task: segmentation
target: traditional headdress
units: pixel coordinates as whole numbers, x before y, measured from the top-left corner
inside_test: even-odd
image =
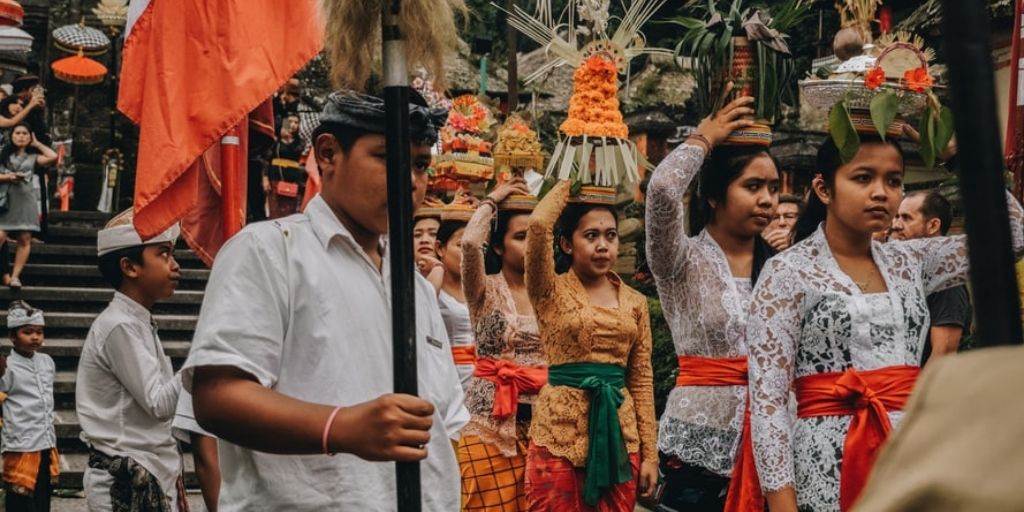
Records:
[[[447,178],[463,188],[467,183],[488,181],[494,177],[494,163],[491,156],[492,148],[491,128],[495,125],[495,120],[489,108],[475,95],[464,95],[455,99],[446,124],[441,130],[442,154],[434,158],[435,179]]]
[[[723,142],[727,145],[752,146],[769,146],[773,140],[771,127],[781,114],[782,97],[796,78],[795,65],[786,42],[788,36],[784,33],[805,18],[810,11],[807,0],[788,0],[771,8],[745,8],[741,1],[733,2],[728,11],[718,11],[712,2],[708,2],[703,18],[679,18],[673,21],[687,30],[677,47],[678,51],[685,51],[695,60],[695,100],[701,116],[714,115],[731,99],[724,94],[726,83],[734,82],[734,95],[756,97],[754,124],[735,131]]]
[[[553,18],[550,0],[539,0],[536,17],[517,7],[508,15],[510,24],[525,35],[545,47],[551,59],[525,80],[529,83],[543,76],[555,67],[566,65],[575,68],[573,90],[569,105],[568,117],[559,128],[560,136],[546,170],[546,175],[574,181],[580,184],[613,188],[624,182],[636,182],[639,177],[640,156],[636,147],[628,138],[628,128],[624,122],[618,99],[618,74],[627,72],[629,60],[637,56],[647,54],[671,54],[668,50],[648,47],[639,28],[668,0],[631,0],[614,33],[609,35],[609,2],[605,0],[570,0],[565,12],[567,23],[556,23]]]
[[[494,163],[500,178],[508,179],[514,171],[528,169],[543,169],[545,158],[538,135],[518,113],[511,113],[498,132],[497,143],[493,153]]]
[[[386,132],[386,121],[384,101],[379,97],[346,90],[335,92],[329,95],[319,119],[321,127],[332,125],[358,129],[366,132],[382,134]],[[439,128],[444,124],[448,113],[443,110],[429,107],[424,99],[416,92],[410,94],[409,115],[410,140],[414,143],[433,144],[437,141]]]
[[[844,159],[851,159],[858,150],[861,135],[872,135],[884,138],[901,138],[908,118],[919,117],[920,147],[921,156],[927,166],[933,166],[936,158],[945,149],[953,135],[953,119],[951,110],[941,105],[934,91],[935,85],[929,67],[933,52],[924,48],[922,39],[904,33],[886,35],[877,41],[867,59],[855,58],[841,64],[825,79],[812,78],[802,81],[800,85],[804,96],[812,106],[830,110],[828,129]]]
[[[476,209],[475,200],[467,192],[459,190],[451,203],[444,205],[441,211],[441,218],[442,222],[447,222],[452,221],[457,222],[468,223]]]
[[[180,234],[180,228],[177,223],[162,233],[148,240],[143,240],[133,225],[133,211],[129,209],[114,217],[106,224],[105,228],[99,231],[97,237],[97,253],[100,257],[112,252],[131,247],[170,242],[175,244]]]
[[[35,326],[45,326],[43,311],[39,309],[34,308],[25,302],[20,300],[12,301],[8,307],[7,316],[7,329],[16,329],[21,327],[30,325]]]

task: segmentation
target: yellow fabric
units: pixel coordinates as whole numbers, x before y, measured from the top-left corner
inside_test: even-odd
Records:
[[[467,512],[527,512],[527,505],[524,486],[525,474],[525,456],[527,445],[523,440],[517,441],[519,454],[509,457],[504,455],[495,447],[485,443],[477,436],[462,436],[457,453],[462,475],[462,511]]]
[[[3,463],[3,480],[17,493],[31,495],[36,486],[42,452],[6,452],[2,453]],[[56,449],[51,447],[49,473],[49,477],[54,480],[59,474],[59,455]]]
[[[526,254],[526,276],[528,292],[536,313],[547,362],[551,366],[577,362],[607,363],[627,367],[625,400],[618,412],[623,438],[629,453],[640,453],[644,461],[657,461],[657,424],[654,412],[651,357],[652,345],[649,312],[646,297],[623,283],[613,274],[619,288],[619,309],[602,308],[592,305],[580,279],[571,271],[556,275],[553,256],[554,226],[568,201],[569,183],[561,182],[546,195],[530,218]],[[535,403],[529,438],[537,445],[548,449],[553,456],[566,458],[577,467],[585,466],[588,446],[588,423],[589,401],[585,391],[576,388],[548,385],[541,390]]]

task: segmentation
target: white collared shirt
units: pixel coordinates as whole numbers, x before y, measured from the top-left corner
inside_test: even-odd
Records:
[[[188,388],[193,367],[212,365],[234,366],[254,376],[261,384],[287,396],[314,403],[351,406],[393,392],[390,279],[387,251],[379,271],[319,195],[310,202],[304,213],[277,220],[249,225],[222,248],[213,267],[192,348],[182,374]],[[221,511],[394,511],[396,503],[394,463],[368,462],[349,454],[293,456],[274,455],[245,449],[222,440],[218,445],[222,478],[220,505]],[[421,465],[423,511],[448,512],[460,509],[460,471],[450,441],[469,419],[434,290],[422,277],[417,276],[415,290],[419,395],[436,406],[427,458]]]
[[[176,442],[171,433],[171,421],[174,415],[182,381],[173,371],[170,359],[165,355],[149,310],[123,294],[115,292],[114,298],[91,326],[82,350],[76,381],[76,409],[82,430],[82,439],[99,451],[111,456],[126,456],[133,459],[156,477],[166,495],[174,494],[176,481],[181,472],[181,461]]]
[[[32,452],[46,450],[56,446],[56,439],[54,427],[54,408],[53,389],[55,373],[55,364],[49,355],[37,352],[30,359],[12,350],[7,360],[7,370],[0,379],[0,391],[8,395],[3,404],[3,420],[2,439],[4,452]]]
[[[192,401],[192,395],[188,390],[182,389],[178,401],[174,418],[172,422],[172,432],[175,438],[183,442],[192,444],[191,434],[196,434],[209,437],[216,437],[200,427],[195,417]]]

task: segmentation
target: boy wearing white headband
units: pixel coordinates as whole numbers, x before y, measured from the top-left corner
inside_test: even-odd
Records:
[[[43,343],[44,313],[22,301],[14,301],[8,306],[7,325],[13,350],[0,366],[0,392],[8,394],[3,406],[4,424],[2,432],[3,450],[3,480],[6,488],[5,509],[12,512],[49,510],[51,486],[59,473],[59,459],[56,448],[53,389],[55,370],[54,361],[46,354],[37,352]]]
[[[114,217],[98,235],[99,271],[116,291],[111,302],[93,323],[82,350],[76,382],[76,408],[82,430],[82,438],[90,447],[89,463],[83,478],[89,510],[93,512],[119,510],[164,512],[187,509],[181,478],[181,457],[171,429],[181,385],[180,377],[173,372],[170,360],[164,353],[151,312],[156,302],[173,295],[180,277],[180,269],[172,254],[179,231],[177,225],[149,240],[142,240],[132,224],[132,216],[130,210]]]

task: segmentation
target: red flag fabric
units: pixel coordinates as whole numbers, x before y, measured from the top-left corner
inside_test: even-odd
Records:
[[[135,0],[131,5],[124,47],[118,108],[140,128],[133,221],[142,238],[155,236],[179,220],[197,203],[200,174],[194,162],[217,142],[226,131],[240,122],[321,50],[323,38],[323,21],[315,0],[218,0]]]
[[[304,210],[309,201],[315,197],[320,192],[322,184],[318,166],[316,162],[315,150],[311,147],[306,157],[305,167],[307,174],[307,181],[303,199],[300,210]]]

